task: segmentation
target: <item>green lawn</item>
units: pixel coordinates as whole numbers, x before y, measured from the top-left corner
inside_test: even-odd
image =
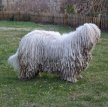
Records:
[[[108,107],[108,33],[102,33],[102,35],[101,42],[97,44],[96,48],[93,52],[93,60],[92,60],[90,65],[86,72],[82,73],[84,78],[80,81],[74,84],[64,81],[61,80],[56,76],[49,74],[42,74],[42,76],[36,78],[29,81],[19,81],[14,70],[8,65],[7,60],[9,56],[13,54],[16,50],[18,46],[20,40],[28,31],[23,30],[19,30],[15,29],[17,30],[0,30],[0,107]],[[71,28],[69,27],[60,26],[56,25],[50,25],[36,24],[28,22],[16,22],[0,21],[0,27],[10,27],[23,28],[38,29],[42,29],[58,31],[62,33],[71,31]]]

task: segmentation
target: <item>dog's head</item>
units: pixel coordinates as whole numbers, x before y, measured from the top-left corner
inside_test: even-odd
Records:
[[[98,43],[96,42],[100,39],[101,33],[101,32],[97,25],[96,25],[92,23],[88,23],[84,24],[84,27],[87,27],[85,28],[89,30],[88,31],[89,35],[87,36],[90,36],[91,42],[94,43]]]
[[[88,50],[91,51],[92,49],[96,44],[99,40],[101,35],[101,32],[97,25],[90,23],[85,23],[85,24],[77,28],[76,31],[81,39],[83,45],[82,46]]]

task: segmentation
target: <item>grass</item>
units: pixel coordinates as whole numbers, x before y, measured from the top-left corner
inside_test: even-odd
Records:
[[[11,27],[20,28],[24,28],[28,29],[28,28],[32,30],[35,29],[41,29],[48,30],[59,31],[61,33],[67,31],[67,32],[71,31],[72,28],[66,26],[54,25],[56,26],[49,24],[45,25],[47,24],[41,24],[39,23],[35,24],[37,23],[28,22],[24,22],[10,21],[1,21],[0,23],[0,27]]]
[[[18,79],[15,72],[14,72],[13,68],[10,67],[7,62],[8,57],[15,52],[18,46],[20,39],[29,31],[9,30],[6,31],[0,30],[0,107],[108,107],[108,33],[102,33],[102,35],[101,42],[97,44],[96,48],[93,52],[93,60],[92,60],[90,65],[86,72],[83,73],[84,78],[80,81],[75,84],[60,80],[57,76],[52,75],[48,74],[42,74],[42,76],[29,81],[22,81],[18,80]],[[13,27],[20,28],[43,29],[50,30],[59,31],[62,33],[71,31],[71,28],[69,27],[54,25],[48,25],[38,24],[27,22],[18,22],[0,21],[0,27]]]

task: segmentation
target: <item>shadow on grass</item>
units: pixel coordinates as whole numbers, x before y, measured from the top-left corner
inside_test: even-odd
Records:
[[[62,86],[66,87],[66,84],[69,88],[71,86],[75,87],[73,86],[78,85],[80,86],[82,84],[86,84],[88,81],[87,82],[88,78],[86,76],[82,77],[84,78],[80,80],[76,83],[72,83],[61,79],[56,75],[43,73],[42,74],[41,76],[38,76],[30,80],[21,80],[17,78],[19,77],[15,76],[15,73],[11,73],[13,74],[9,74],[8,76],[5,76],[1,78],[2,84],[12,85],[13,84],[14,85],[23,86],[24,84],[29,86],[35,84],[37,84],[37,86],[41,85],[42,86],[49,87],[47,86],[52,85],[52,87],[58,86],[62,85]]]

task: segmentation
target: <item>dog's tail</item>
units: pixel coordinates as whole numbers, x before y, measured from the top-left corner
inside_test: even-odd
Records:
[[[8,62],[12,67],[14,67],[15,70],[19,70],[19,65],[18,56],[18,52],[15,53],[15,54],[9,57]]]

